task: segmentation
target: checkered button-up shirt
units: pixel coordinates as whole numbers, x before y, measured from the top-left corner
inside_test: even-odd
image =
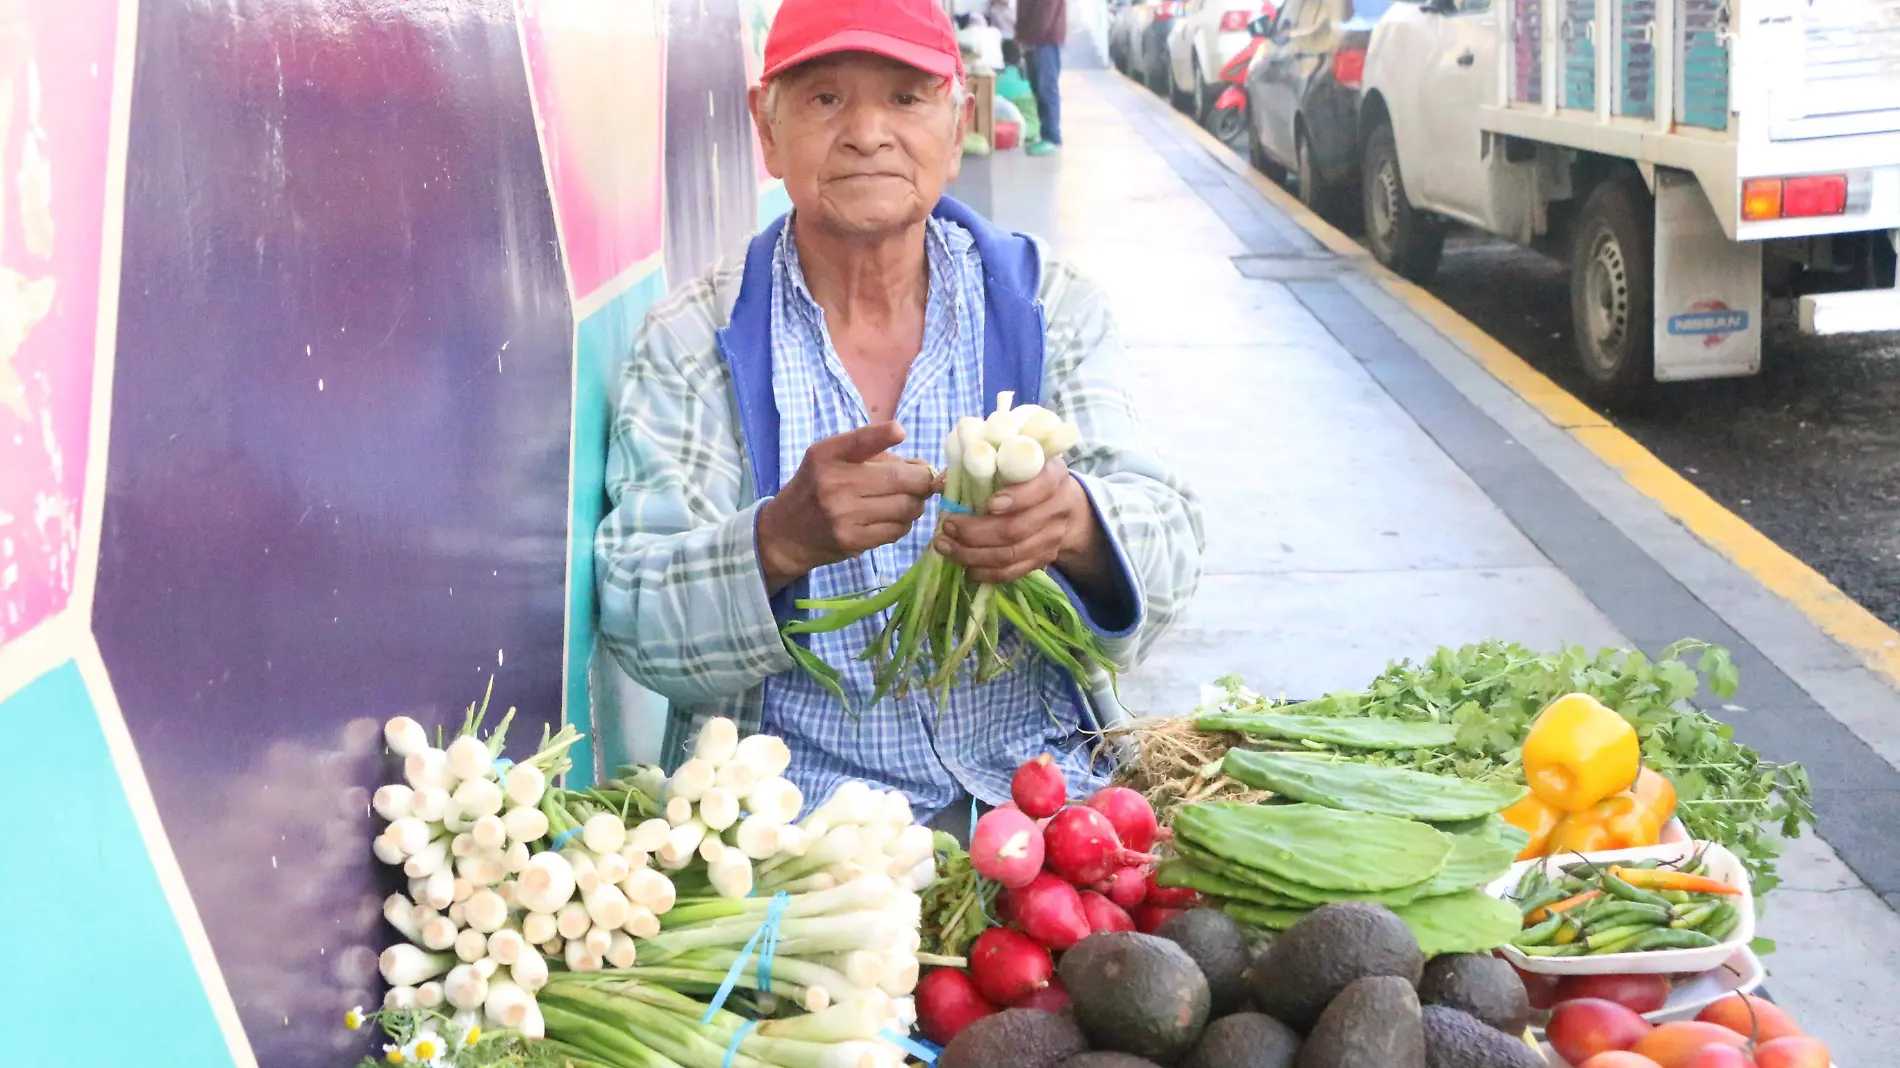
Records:
[[[1077,734],[1083,724],[1062,671],[1033,656],[991,683],[956,687],[944,708],[922,692],[864,707],[872,690],[870,666],[854,658],[882,623],[881,619],[813,638],[812,650],[843,671],[855,714],[851,716],[796,668],[779,639],[757,556],[754,529],[758,507],[729,378],[716,341],[737,297],[741,270],[735,263],[677,292],[652,309],[626,371],[609,450],[607,488],[613,508],[596,535],[596,571],[604,644],[629,676],[670,701],[662,752],[676,763],[698,721],[719,714],[787,738],[795,758],[789,774],[814,804],[851,778],[905,790],[921,820],[966,791],[990,804],[1005,800],[1014,767],[1046,749],[1061,753],[1072,783],[1083,788],[1097,775]],[[1047,325],[1042,402],[1079,426],[1083,441],[1069,459],[1128,569],[1139,599],[1135,627],[1107,644],[1118,664],[1130,667],[1182,609],[1198,581],[1202,534],[1194,498],[1147,447],[1128,395],[1114,376],[1120,350],[1100,294],[1059,263],[1045,263],[1040,292]],[[940,443],[957,418],[989,411],[980,383],[984,306],[982,264],[969,236],[954,224],[932,219],[927,240],[930,287],[924,342],[906,382],[897,415],[909,433],[898,454],[940,463]],[[780,470],[794,472],[810,444],[868,421],[861,399],[829,340],[822,312],[805,288],[788,225],[772,266],[772,387],[780,416]],[[811,573],[812,597],[851,594],[893,581],[923,552],[935,527],[935,504],[901,541]]]

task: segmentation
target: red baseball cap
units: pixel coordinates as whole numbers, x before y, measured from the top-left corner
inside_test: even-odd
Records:
[[[774,19],[766,43],[761,83],[767,83],[788,69],[811,60],[839,52],[858,51],[881,55],[945,79],[961,79],[963,72],[961,53],[950,17],[937,0],[784,0]]]

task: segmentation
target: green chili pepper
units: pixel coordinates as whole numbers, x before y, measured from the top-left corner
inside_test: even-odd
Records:
[[[1641,952],[1654,950],[1706,948],[1720,944],[1718,940],[1697,931],[1660,928],[1647,931],[1624,946],[1622,952]]]
[[[1557,946],[1542,945],[1517,947],[1527,956],[1540,957],[1558,957],[1579,956],[1584,954],[1587,948],[1587,943],[1577,942],[1569,945]]]
[[[1693,907],[1680,914],[1669,926],[1678,929],[1699,929],[1719,910],[1720,906],[1713,903]]]
[[[1523,914],[1527,916],[1547,906],[1571,896],[1561,885],[1547,882],[1529,897],[1519,899],[1518,905]]]
[[[1537,925],[1523,931],[1512,940],[1512,944],[1520,947],[1547,945],[1566,921],[1562,913],[1558,913]]]
[[[1606,872],[1601,879],[1603,889],[1608,893],[1624,900],[1668,908],[1671,902],[1655,893],[1636,888],[1614,875]]]
[[[1594,936],[1597,932],[1625,926],[1661,926],[1670,923],[1672,915],[1668,909],[1631,902],[1621,902],[1621,908],[1613,911],[1608,911],[1593,920],[1582,920],[1586,936]]]
[[[1739,911],[1734,905],[1727,903],[1720,903],[1713,914],[1696,929],[1719,943],[1731,937],[1739,925],[1741,917]]]

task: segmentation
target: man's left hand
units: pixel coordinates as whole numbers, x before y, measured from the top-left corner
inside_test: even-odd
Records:
[[[983,584],[1009,583],[1035,570],[1055,565],[1078,587],[1092,587],[1107,570],[1109,547],[1085,491],[1060,458],[1053,458],[1034,479],[999,489],[990,501],[985,515],[945,515],[935,544],[938,551],[966,568],[970,577]]]

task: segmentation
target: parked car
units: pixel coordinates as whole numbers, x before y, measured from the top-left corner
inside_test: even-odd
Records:
[[[1167,55],[1167,41],[1171,29],[1188,8],[1190,0],[1116,0],[1119,6],[1109,34],[1110,58],[1120,70],[1162,95],[1169,95],[1171,80]]]
[[[1365,62],[1372,29],[1394,0],[1287,0],[1274,17],[1252,25],[1265,38],[1247,74],[1249,151],[1255,166],[1277,180],[1292,172],[1302,201],[1321,216],[1339,220],[1357,206],[1359,185],[1359,111]]]
[[[1167,38],[1169,94],[1176,106],[1191,113],[1199,122],[1208,123],[1220,87],[1219,72],[1230,59],[1250,43],[1249,22],[1257,16],[1273,14],[1275,4],[1258,0],[1188,0],[1185,12],[1175,19]]]

